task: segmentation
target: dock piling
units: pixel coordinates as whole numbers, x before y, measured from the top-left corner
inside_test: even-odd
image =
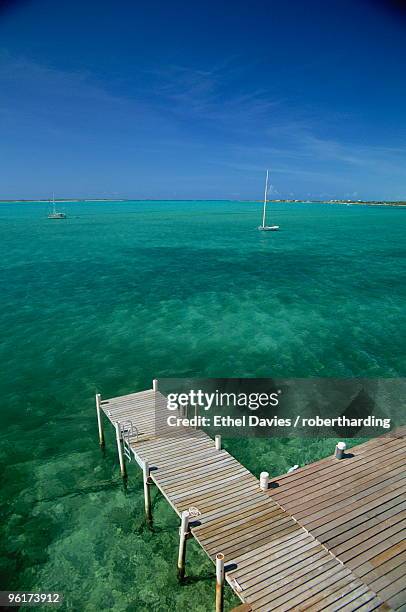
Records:
[[[96,403],[97,419],[98,423],[99,443],[102,448],[105,444],[105,441],[104,434],[102,417],[101,408],[101,394],[97,393],[95,397]]]
[[[269,473],[267,472],[261,472],[260,477],[260,489],[264,491],[267,491],[269,487]]]
[[[149,525],[153,524],[152,523],[151,497],[150,492],[150,486],[151,482],[149,465],[147,461],[144,461],[143,466],[143,473],[144,495],[144,501],[146,518]]]
[[[216,555],[216,589],[215,608],[216,612],[223,612],[224,602],[224,554],[220,553]]]
[[[120,424],[117,420],[115,423],[116,438],[119,460],[121,476],[126,479],[126,469],[123,452],[122,443],[122,438],[120,426]]]
[[[181,523],[179,531],[180,538],[179,541],[178,566],[178,578],[181,582],[184,579],[185,575],[186,545],[186,541],[188,536],[190,532],[189,527],[189,519],[190,515],[188,510],[182,512],[181,519]]]
[[[153,391],[156,392],[158,391],[158,381],[157,379],[153,379]]]
[[[346,448],[346,443],[344,442],[338,442],[335,449],[335,457],[338,459],[343,459]]]
[[[222,435],[218,434],[216,435],[215,436],[215,447],[217,451],[221,450],[221,436]]]

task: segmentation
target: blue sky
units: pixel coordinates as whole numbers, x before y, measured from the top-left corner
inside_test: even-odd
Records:
[[[406,199],[406,15],[395,2],[374,0],[249,0],[231,2],[160,0],[146,2],[25,0],[0,3],[0,197],[48,197],[53,190],[60,197],[211,198],[261,198],[265,168],[270,167],[273,197],[316,199],[336,197]]]

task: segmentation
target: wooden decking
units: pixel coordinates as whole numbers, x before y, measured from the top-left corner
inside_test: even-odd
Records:
[[[225,450],[216,450],[213,440],[203,431],[178,430],[170,432],[155,415],[165,410],[166,403],[160,394],[150,390],[102,401],[102,409],[112,423],[130,421],[137,427],[137,434],[128,439],[131,451],[140,466],[148,462],[152,479],[178,515],[193,506],[201,512],[198,521],[191,529],[193,536],[212,560],[218,552],[225,555],[227,581],[241,600],[253,610],[276,611],[295,610],[358,611],[401,609],[406,603],[402,586],[405,549],[399,537],[404,526],[405,500],[400,467],[403,438],[371,441],[359,448],[368,447],[369,451],[350,449],[354,457],[340,461],[330,458],[303,468],[292,474],[276,479],[268,492],[261,491],[257,479]],[[374,455],[377,459],[374,468],[371,462]],[[262,466],[271,472],[273,466]]]
[[[396,437],[382,437],[351,448],[344,460],[338,461],[331,457],[306,466],[293,473],[275,479],[271,484],[270,495],[320,542],[326,546],[337,558],[393,609],[406,609],[406,508],[405,431],[398,430]]]

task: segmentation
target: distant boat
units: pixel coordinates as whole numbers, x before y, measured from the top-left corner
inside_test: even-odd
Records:
[[[265,192],[264,199],[263,212],[262,221],[262,225],[258,227],[258,230],[267,231],[275,231],[279,230],[279,226],[277,225],[266,225],[266,208],[267,202],[268,188],[268,184],[269,172],[267,169],[266,174]]]
[[[52,210],[48,215],[48,219],[66,219],[66,214],[63,212],[59,212],[56,210],[54,194],[53,193],[52,204]]]

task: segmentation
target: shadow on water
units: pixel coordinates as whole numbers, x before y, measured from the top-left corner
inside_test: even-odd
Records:
[[[123,488],[123,481],[121,480],[116,482],[105,482],[101,484],[82,487],[78,489],[70,491],[54,496],[37,499],[32,500],[32,504],[46,503],[53,502],[63,499],[84,496],[91,494],[96,494],[102,492],[111,491],[117,489]],[[127,484],[124,485],[125,490],[127,490]]]
[[[195,584],[203,582],[203,583],[209,581],[213,582],[215,575],[214,573],[208,573],[198,576],[187,576],[182,580],[181,584],[184,586]]]

